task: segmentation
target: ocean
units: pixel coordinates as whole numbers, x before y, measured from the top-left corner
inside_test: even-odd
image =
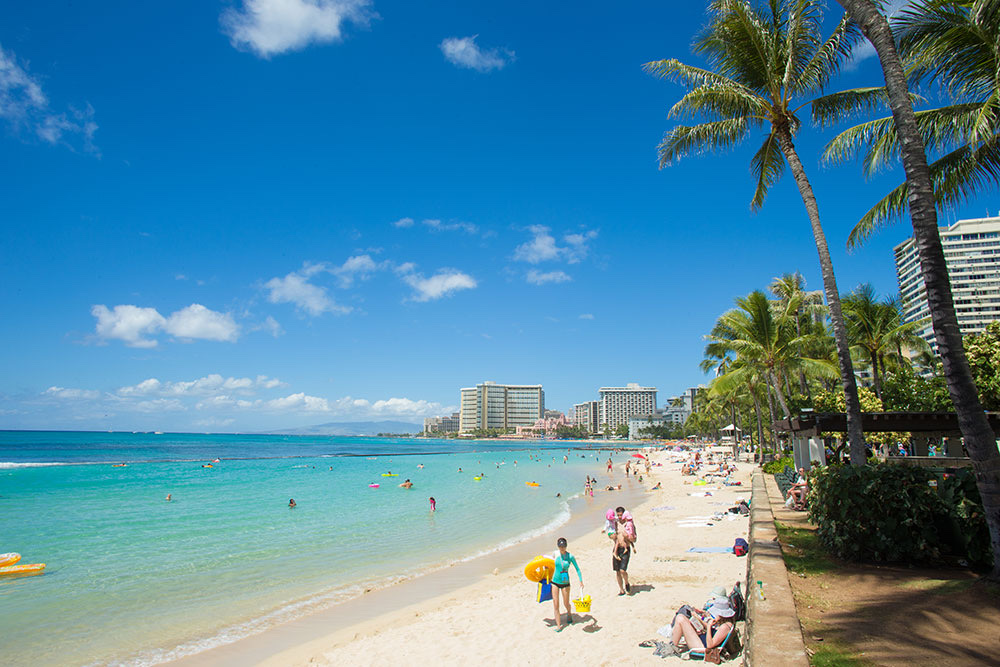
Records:
[[[0,625],[3,629],[3,662],[10,665],[156,664],[231,642],[378,587],[494,551],[552,530],[569,519],[568,499],[582,492],[586,474],[596,474],[605,453],[567,448],[567,444],[309,436],[25,432],[0,432],[0,552],[19,551],[23,563],[47,562],[45,575],[0,580]],[[397,487],[407,477],[414,483],[410,490]],[[430,496],[437,500],[437,512],[429,511]]]

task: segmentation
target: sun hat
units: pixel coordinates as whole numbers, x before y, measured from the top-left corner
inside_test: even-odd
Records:
[[[728,594],[725,586],[717,586],[716,588],[712,589],[711,594],[713,598],[728,598]]]
[[[730,605],[728,599],[716,599],[706,611],[714,617],[719,618],[728,618],[734,616],[735,612]]]

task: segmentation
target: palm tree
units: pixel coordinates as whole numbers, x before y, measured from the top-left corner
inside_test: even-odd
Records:
[[[776,398],[786,419],[791,416],[785,396],[778,378],[784,372],[802,369],[821,374],[836,374],[829,361],[801,357],[796,352],[811,335],[796,336],[790,316],[801,306],[799,297],[792,299],[783,310],[776,312],[763,292],[757,289],[747,296],[736,299],[736,308],[721,315],[707,338],[706,358],[734,355],[731,369],[717,379],[725,389],[732,382],[763,383],[773,432],[777,431],[773,397]]]
[[[775,277],[768,289],[779,301],[785,308],[794,299],[798,299],[801,305],[794,313],[794,318],[797,336],[802,336],[802,314],[808,315],[812,322],[822,306],[822,291],[805,291],[805,280],[799,272],[794,273],[786,273],[779,277]],[[800,370],[799,375],[800,392],[811,400],[811,395],[804,371]],[[801,346],[798,351],[799,356],[804,356]]]
[[[933,78],[953,100],[952,104],[915,113],[924,143],[929,150],[945,153],[929,165],[937,205],[941,207],[954,205],[979,192],[990,191],[1000,183],[1000,86],[996,75],[1000,66],[1000,5],[994,1],[924,0],[901,10],[892,20],[900,54],[906,62],[914,86]],[[862,152],[864,172],[869,175],[895,162],[900,152],[892,116],[859,124],[837,135],[823,152],[827,162],[841,162]],[[899,218],[907,206],[908,186],[905,181],[884,197],[865,214],[853,229],[848,240],[849,248],[859,245],[882,226]]]
[[[905,323],[903,319],[898,298],[890,298],[879,302],[874,287],[870,284],[863,284],[842,300],[850,340],[853,347],[866,356],[872,369],[874,390],[878,398],[882,400],[882,385],[881,380],[885,370],[885,357],[894,355],[902,358],[902,347],[921,352],[928,346],[917,334],[917,323]]]
[[[872,0],[839,0],[878,53],[886,83],[886,92],[893,119],[909,193],[908,205],[928,300],[929,309],[947,384],[963,437],[963,441],[972,462],[990,533],[994,564],[987,578],[1000,583],[1000,456],[993,431],[984,412],[965,352],[951,294],[950,281],[938,230],[934,191],[920,128],[913,109],[905,73],[888,20]],[[975,6],[987,9],[996,4],[977,0]]]
[[[849,54],[857,34],[846,16],[826,40],[822,39],[822,10],[816,0],[773,0],[765,7],[755,7],[746,0],[717,0],[709,5],[710,23],[694,44],[694,51],[708,59],[711,69],[698,68],[673,59],[645,63],[644,69],[654,75],[679,82],[690,90],[670,111],[671,117],[702,116],[707,121],[693,126],[680,125],[667,132],[659,147],[661,168],[684,156],[706,149],[727,148],[741,142],[753,129],[768,128],[769,132],[750,163],[757,182],[751,208],[761,208],[770,187],[780,178],[787,161],[803,200],[816,244],[835,337],[845,402],[852,464],[863,465],[866,460],[859,399],[833,266],[815,197],[792,138],[803,123],[797,114],[810,103],[814,121],[827,122],[862,108],[873,108],[885,95],[881,88],[849,90],[807,99],[822,92]]]

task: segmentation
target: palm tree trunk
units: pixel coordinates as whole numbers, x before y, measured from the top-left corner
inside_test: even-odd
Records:
[[[837,351],[842,385],[845,397],[848,438],[850,445],[850,459],[852,465],[865,465],[867,456],[862,427],[860,402],[847,337],[847,333],[831,258],[819,216],[816,200],[800,159],[795,148],[788,125],[776,127],[777,138],[797,184],[811,224],[819,257],[824,285]]]
[[[965,445],[972,462],[990,534],[994,563],[988,578],[1000,582],[1000,456],[993,431],[983,410],[965,353],[954,307],[948,274],[938,229],[934,194],[921,135],[917,127],[904,72],[887,19],[870,0],[838,0],[847,10],[878,53],[883,70],[909,192],[909,209],[933,326],[950,396],[954,404]]]
[[[777,375],[774,371],[770,371],[770,376],[777,399],[786,419],[790,419],[790,413],[785,396],[784,395],[781,390],[780,381]]]
[[[769,414],[771,422],[772,441],[774,453],[777,454],[778,448],[778,439],[776,421],[776,417],[774,407],[774,400],[772,394],[771,380],[769,375],[767,378],[767,392],[766,392]]]
[[[811,398],[806,380],[805,372],[801,368],[798,372],[799,384],[802,395],[808,398],[811,405]],[[796,337],[801,337],[801,330],[800,311],[796,310],[795,316],[796,320]],[[801,342],[798,346],[798,353],[799,357],[804,357]]]
[[[881,400],[882,396],[879,366],[879,360],[877,354],[874,352],[869,352],[873,371],[873,379],[874,389],[877,397]]]
[[[753,402],[754,406],[757,430],[757,452],[759,455],[760,462],[763,463],[763,428],[759,401],[755,393],[752,393]]]

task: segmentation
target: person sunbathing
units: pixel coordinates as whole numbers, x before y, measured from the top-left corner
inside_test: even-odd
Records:
[[[726,598],[715,598],[705,611],[700,615],[697,609],[693,611],[691,617],[681,614],[675,615],[670,646],[673,648],[675,654],[680,654],[682,645],[686,645],[688,650],[706,651],[723,645],[733,627],[733,620],[735,613]]]

